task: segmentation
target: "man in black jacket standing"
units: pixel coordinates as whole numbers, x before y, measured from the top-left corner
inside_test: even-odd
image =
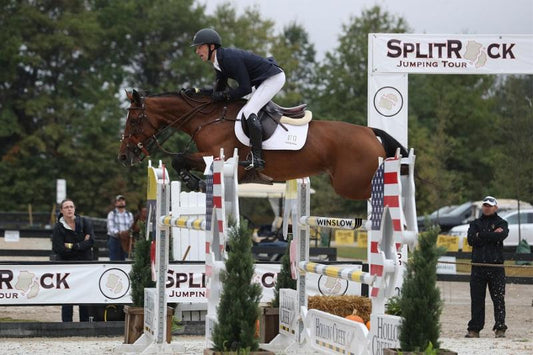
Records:
[[[503,266],[504,261],[503,252],[503,240],[507,237],[509,232],[507,222],[497,215],[497,201],[493,196],[488,196],[483,199],[482,216],[471,223],[468,232],[468,244],[472,246],[472,264],[493,264],[486,266],[472,265],[471,272],[470,290],[471,298],[471,319],[468,324],[467,338],[479,338],[479,332],[483,329],[485,320],[485,300],[487,284],[493,302],[495,323],[493,329],[497,338],[504,337],[507,327],[505,323],[505,272]],[[500,263],[502,267],[492,266]]]
[[[269,102],[284,86],[286,78],[284,72],[272,57],[264,58],[251,52],[236,48],[223,48],[220,35],[214,30],[210,28],[204,28],[196,33],[193,39],[192,46],[196,47],[195,52],[203,61],[211,62],[216,72],[216,83],[212,95],[213,101],[226,101],[238,99],[251,93],[247,102],[241,110],[238,118],[246,120],[251,146],[252,159],[239,163],[249,169],[263,170],[265,162],[262,158],[262,138],[263,132],[261,123],[258,117],[259,110]],[[228,79],[234,79],[238,84],[237,88],[226,90]]]

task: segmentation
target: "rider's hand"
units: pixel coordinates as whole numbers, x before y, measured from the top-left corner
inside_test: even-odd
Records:
[[[220,91],[215,91],[212,96],[212,100],[216,102],[223,101],[229,101],[229,96],[226,92]]]
[[[192,88],[188,88],[184,90],[184,92],[187,96],[191,96],[199,93],[201,91],[198,88],[194,87]]]

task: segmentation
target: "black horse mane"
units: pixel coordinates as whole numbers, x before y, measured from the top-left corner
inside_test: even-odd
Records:
[[[153,93],[153,94],[148,91],[140,91],[142,94],[142,96],[149,97],[162,97],[175,96],[179,96],[183,89],[179,91],[166,92],[160,93]]]
[[[168,92],[156,93],[151,93],[148,91],[140,91],[141,95],[145,97],[155,98],[156,97],[175,97],[185,95],[183,96],[192,97],[210,97],[210,95],[206,95],[205,93],[201,92],[192,94],[192,95],[185,92],[185,89],[180,89],[182,90]]]

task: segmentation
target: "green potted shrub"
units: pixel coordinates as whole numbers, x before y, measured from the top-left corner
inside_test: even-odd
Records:
[[[457,354],[448,350],[439,349],[440,325],[440,316],[443,305],[440,296],[440,291],[436,284],[437,278],[436,270],[438,258],[446,251],[436,245],[439,230],[437,226],[419,235],[417,248],[413,252],[408,261],[406,273],[399,298],[390,301],[387,308],[389,312],[399,313],[403,319],[399,329],[399,338],[401,346],[401,351],[397,349],[385,349],[384,354],[393,354],[398,353],[407,354],[411,352],[430,354]]]
[[[228,255],[225,261],[225,269],[221,273],[221,281],[223,285],[220,301],[217,310],[217,322],[214,327],[212,337],[214,345],[212,349],[206,349],[205,354],[230,352],[234,354],[249,354],[259,350],[259,342],[256,336],[256,324],[259,314],[259,306],[262,290],[260,285],[252,282],[254,271],[254,259],[251,251],[252,243],[251,234],[245,221],[241,220],[240,226],[236,226],[234,221],[230,221]]]

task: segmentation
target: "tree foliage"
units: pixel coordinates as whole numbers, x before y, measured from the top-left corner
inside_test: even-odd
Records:
[[[495,146],[491,145],[481,144],[487,137],[494,134],[494,127],[491,123],[498,122],[492,110],[493,102],[490,93],[495,78],[491,76],[461,75],[412,75],[409,82],[410,97],[409,132],[410,146],[414,147],[417,155],[417,188],[419,199],[418,209],[422,212],[430,212],[437,206],[456,204],[470,199],[480,200],[492,177],[493,162]]]
[[[286,83],[281,93],[276,96],[276,100],[283,106],[291,106],[303,103],[311,104],[308,100],[311,87],[314,78],[316,65],[316,52],[312,43],[310,43],[307,33],[303,27],[294,22],[284,28],[281,34],[275,38],[273,50],[272,54],[283,68],[286,74]]]
[[[224,46],[244,48],[265,56],[273,55],[286,72],[288,82],[274,100],[283,105],[308,104],[316,119],[340,120],[366,125],[367,105],[367,62],[368,32],[409,32],[406,21],[376,6],[363,11],[343,25],[336,48],[318,62],[314,46],[304,28],[297,23],[290,23],[277,34],[273,20],[262,17],[257,7],[246,8],[241,13],[229,2],[219,6],[213,15],[206,15],[204,6],[193,0],[56,1],[48,0],[36,1],[3,1],[0,58],[0,201],[4,210],[24,211],[30,203],[35,211],[51,211],[55,198],[56,178],[66,178],[68,196],[74,199],[80,213],[102,217],[112,205],[111,198],[118,193],[125,194],[130,204],[135,205],[143,199],[145,187],[144,167],[120,167],[116,159],[122,128],[127,114],[124,90],[133,88],[156,92],[174,91],[189,86],[211,86],[215,78],[212,66],[199,60],[190,45],[194,33],[200,28],[213,26],[222,36]],[[409,141],[417,155],[417,202],[420,215],[444,205],[478,199],[485,194],[533,201],[531,146],[533,86],[531,76],[409,75]],[[314,213],[344,216],[365,214],[366,202],[347,201],[334,194],[326,174],[311,179],[317,194],[312,196]],[[167,150],[177,152],[186,150],[190,138],[183,134],[176,134],[165,143]],[[152,156],[170,165],[170,158],[160,151]]]
[[[487,193],[494,190],[499,191],[501,195],[530,202],[533,201],[533,158],[533,145],[531,139],[533,135],[533,76],[511,76],[498,85],[495,108],[496,113],[500,118],[496,127],[496,134],[491,135],[496,149],[493,173],[494,179],[491,184],[488,180],[486,185],[491,189]]]
[[[225,262],[225,267],[220,276],[223,287],[217,311],[217,321],[213,330],[213,337],[214,349],[218,351],[254,351],[259,348],[258,339],[255,338],[255,327],[259,314],[259,302],[261,297],[262,289],[260,285],[252,282],[254,271],[254,259],[251,252],[252,240],[246,221],[242,220],[240,224],[230,223],[228,256]]]
[[[437,279],[436,270],[438,259],[443,251],[436,246],[439,229],[437,227],[419,235],[418,241],[419,245],[414,251],[408,262],[399,302],[401,313],[403,319],[400,328],[399,340],[403,351],[424,351],[431,342],[434,348],[439,348],[440,326],[440,315],[442,311],[442,302],[439,289],[436,284]]]
[[[323,63],[318,65],[312,98],[314,110],[322,119],[339,120],[357,124],[366,125],[367,89],[367,79],[368,33],[399,33],[407,31],[408,27],[403,18],[398,18],[383,10],[378,5],[362,12],[361,17],[352,17],[348,23],[342,25],[342,32],[338,40],[338,45],[334,51],[327,53]]]
[[[135,307],[144,307],[144,289],[146,288],[155,287],[155,283],[152,279],[150,251],[151,247],[151,238],[149,239],[142,237],[135,241],[134,255],[134,259],[129,276],[131,281],[131,289],[132,305]]]

